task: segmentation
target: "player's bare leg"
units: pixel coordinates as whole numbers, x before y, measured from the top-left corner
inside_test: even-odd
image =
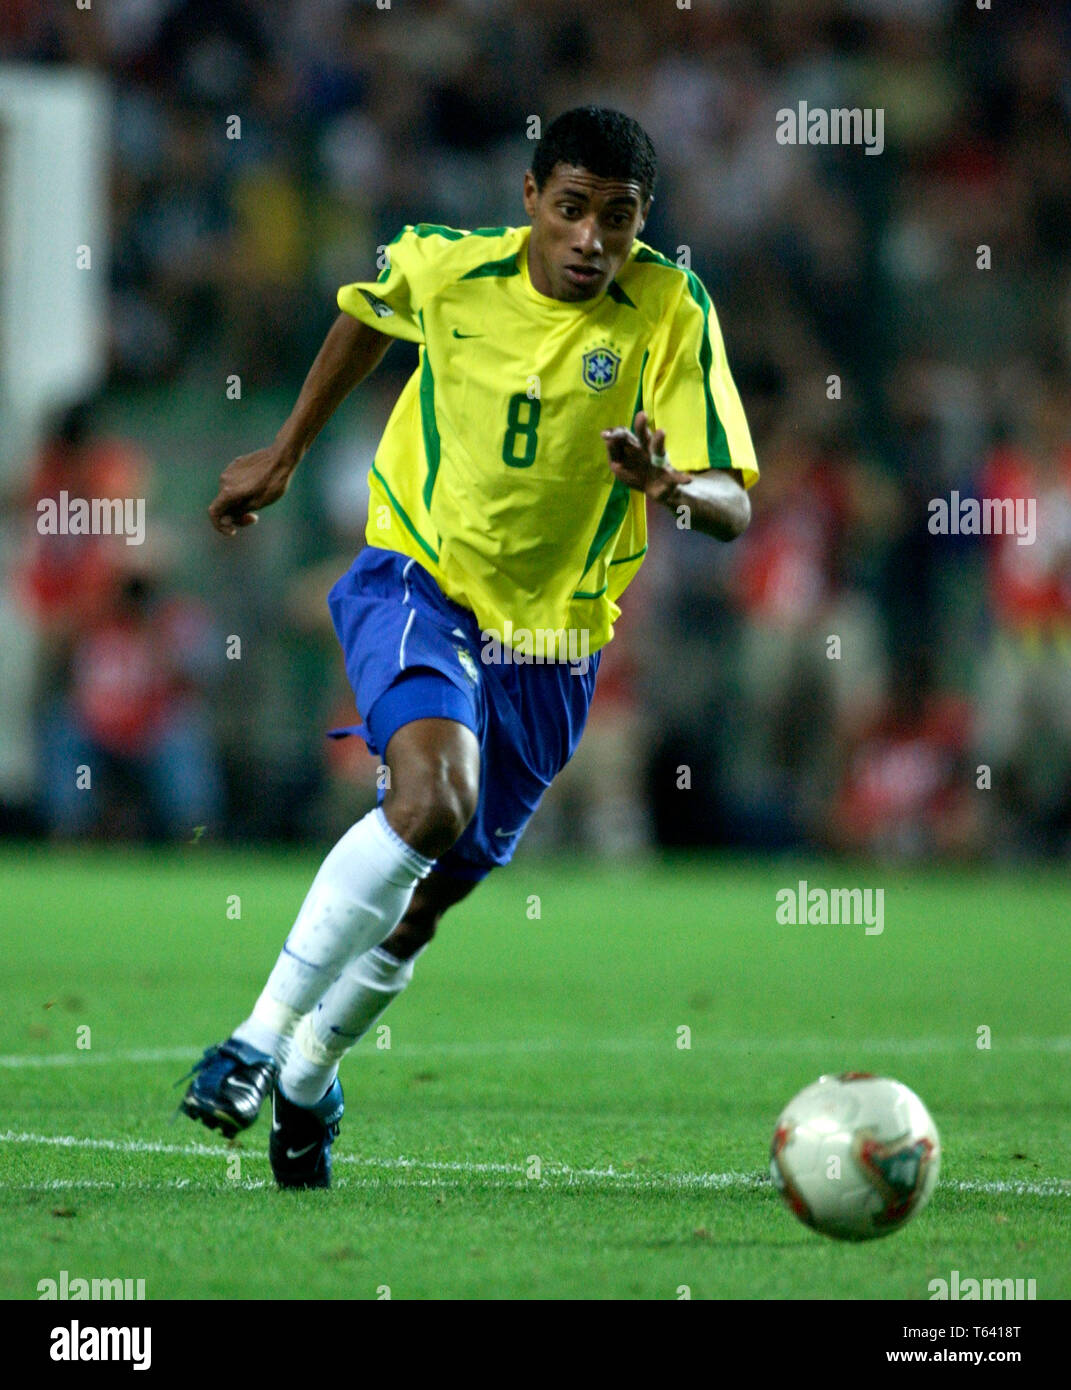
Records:
[[[401,962],[410,960],[431,941],[443,914],[466,897],[479,885],[479,881],[468,881],[435,872],[417,885],[408,909],[399,924],[378,949],[385,951]]]

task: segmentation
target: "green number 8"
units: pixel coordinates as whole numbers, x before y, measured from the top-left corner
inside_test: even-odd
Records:
[[[507,419],[508,425],[503,441],[502,458],[507,466],[519,468],[531,466],[534,462],[538,445],[537,429],[541,412],[541,401],[519,391],[510,397]],[[524,453],[518,458],[515,453],[516,441],[519,437],[524,440]],[[528,414],[522,423],[520,416],[521,406],[528,406]]]

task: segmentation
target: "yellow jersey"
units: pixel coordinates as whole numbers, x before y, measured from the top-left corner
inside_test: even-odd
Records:
[[[594,300],[566,302],[543,295],[531,284],[527,262],[529,227],[465,231],[421,223],[405,227],[388,248],[389,261],[376,281],[348,284],[338,291],[338,307],[380,332],[419,344],[419,364],[395,404],[371,470],[367,543],[407,554],[426,567],[447,597],[473,611],[482,629],[513,649],[556,659],[597,650],[612,638],[619,597],[637,572],[647,548],[645,496],[612,476],[601,430],[631,424],[640,408],[666,433],[666,454],[680,471],[738,468],[748,488],[759,478],[755,455],[714,309],[699,278],[637,240],[615,280]]]

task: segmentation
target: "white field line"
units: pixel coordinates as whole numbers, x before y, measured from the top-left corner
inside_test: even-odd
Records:
[[[185,1061],[190,1064],[200,1056],[203,1049],[177,1048],[155,1049],[96,1053],[92,1051],[74,1050],[65,1053],[45,1054],[17,1054],[0,1056],[0,1068],[11,1070],[107,1064],[132,1064]]]
[[[525,1164],[459,1162],[401,1157],[389,1158],[336,1154],[334,1163],[381,1171],[385,1174],[458,1174],[456,1180],[407,1178],[406,1186],[462,1186],[461,1178],[476,1176],[498,1180],[483,1185],[513,1188],[534,1188],[549,1180],[559,1180],[566,1185],[606,1183],[644,1190],[717,1190],[769,1188],[767,1174],[733,1171],[721,1173],[665,1173],[603,1168],[578,1168],[545,1162],[540,1179],[527,1179]],[[0,1144],[37,1145],[131,1154],[158,1154],[187,1157],[267,1161],[266,1152],[202,1144],[170,1145],[158,1141],[52,1136],[10,1131],[0,1134]],[[942,1187],[960,1192],[996,1195],[1071,1197],[1071,1179],[977,1181],[969,1180],[943,1181]],[[153,1189],[191,1186],[189,1178],[155,1182],[70,1181],[70,1185],[128,1189],[142,1186]],[[0,1188],[23,1190],[51,1190],[67,1184],[68,1179],[36,1184],[0,1183]],[[344,1185],[367,1187],[381,1185],[384,1178],[343,1178]],[[208,1185],[214,1189],[243,1185],[241,1180],[222,1179]]]
[[[975,1055],[977,1042],[973,1033],[961,1037],[842,1039],[826,1037],[784,1038],[706,1038],[693,1034],[691,1050],[742,1055],[757,1053],[791,1054],[805,1052],[837,1057],[852,1054],[926,1055],[934,1053]],[[630,1053],[654,1052],[658,1049],[677,1051],[674,1030],[662,1037],[561,1040],[546,1038],[462,1042],[394,1043],[390,1049],[363,1048],[357,1055],[384,1054],[410,1059],[591,1052]],[[73,1050],[61,1053],[0,1055],[0,1070],[115,1064],[184,1063],[189,1067],[200,1057],[204,1047],[194,1046],[105,1052]],[[1027,1037],[995,1038],[993,1048],[986,1055],[991,1058],[1003,1052],[1048,1054],[1071,1052],[1071,1036]]]
[[[102,1180],[45,1180],[23,1184],[0,1182],[0,1191],[55,1193],[86,1191],[121,1191],[125,1195],[134,1192],[192,1191],[218,1194],[223,1188],[247,1191],[274,1189],[276,1184],[271,1179],[211,1180],[195,1180],[180,1178],[170,1180],[121,1182]],[[468,1185],[463,1179],[406,1179],[405,1188],[457,1190]],[[384,1178],[356,1178],[334,1176],[332,1189],[347,1188],[369,1190],[384,1187]],[[498,1189],[518,1189],[519,1183],[492,1182],[489,1186]]]

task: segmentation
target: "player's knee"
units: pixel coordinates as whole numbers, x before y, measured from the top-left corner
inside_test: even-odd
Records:
[[[424,851],[428,857],[437,857],[448,849],[458,840],[475,813],[479,789],[469,777],[466,771],[459,769],[447,769],[441,776],[425,784],[417,801],[421,838],[431,847]]]
[[[475,769],[464,763],[427,764],[421,769],[411,769],[403,784],[394,788],[385,808],[389,819],[402,838],[428,858],[437,858],[456,842],[475,813],[478,796],[478,777]]]
[[[397,730],[386,750],[392,785],[383,805],[389,821],[400,836],[426,857],[437,858],[456,842],[475,813],[479,791],[479,745],[471,729],[452,722],[430,719],[416,721]]]

